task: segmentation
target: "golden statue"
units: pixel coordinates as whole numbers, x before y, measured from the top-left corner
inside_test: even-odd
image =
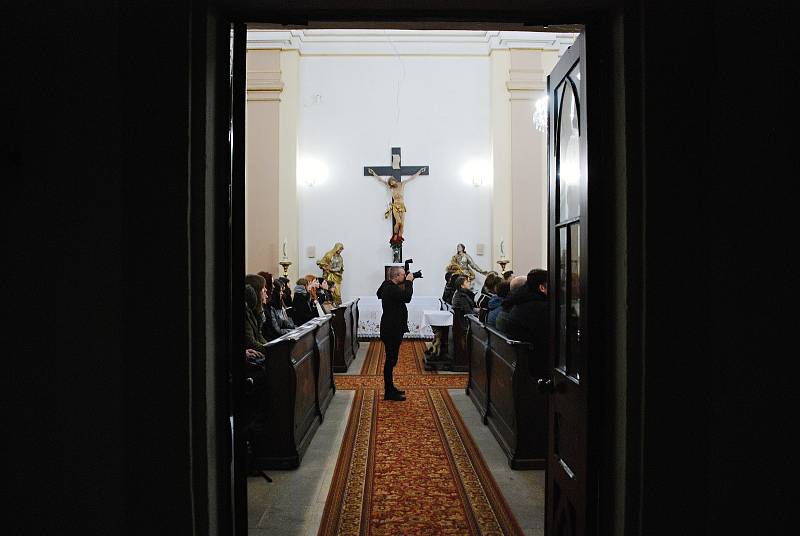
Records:
[[[343,278],[343,259],[340,254],[343,249],[343,245],[337,242],[332,249],[325,254],[317,263],[318,267],[322,269],[324,279],[335,284],[333,291],[333,297],[335,305],[341,305],[341,286]]]
[[[371,168],[368,169],[369,173],[382,183],[388,185],[392,200],[384,215],[387,220],[390,216],[394,216],[393,237],[402,238],[404,226],[404,218],[406,210],[404,202],[404,187],[406,183],[418,177],[426,168],[422,167],[413,175],[403,181],[398,181],[395,177],[391,176],[384,177],[380,176]]]
[[[474,280],[476,276],[474,270],[484,275],[488,274],[488,271],[482,270],[466,252],[464,244],[458,244],[456,253],[451,259],[445,271],[461,275],[465,275],[469,280]]]

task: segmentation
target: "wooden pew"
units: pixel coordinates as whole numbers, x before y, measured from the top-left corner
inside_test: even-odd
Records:
[[[255,469],[286,468],[297,468],[316,430],[324,418],[324,414],[335,392],[332,368],[332,346],[330,320],[331,316],[315,319],[270,342],[267,347],[265,369],[267,377],[264,416],[255,426],[252,441],[253,463]]]
[[[546,376],[547,369],[546,356],[535,352],[532,344],[512,340],[493,328],[486,326],[473,315],[466,315],[469,326],[469,355],[470,375],[467,393],[480,412],[483,422],[488,426],[507,456],[511,469],[544,469],[547,449],[547,422],[548,396],[538,391],[536,383],[538,378]]]
[[[347,371],[351,362],[355,359],[358,346],[357,339],[357,311],[357,299],[341,305],[331,310],[333,317],[331,321],[334,334],[333,367],[334,372],[343,373]],[[354,346],[354,338],[356,342]]]
[[[314,348],[316,364],[316,399],[321,422],[323,421],[325,412],[330,404],[332,398],[335,393],[335,385],[333,373],[333,358],[334,340],[333,331],[331,323],[332,318],[330,314],[325,317],[316,319],[317,327],[314,333]]]
[[[469,370],[468,333],[469,322],[455,309],[451,307],[450,309],[453,313],[453,325],[451,331],[450,344],[450,351],[453,358],[452,371],[465,372]]]
[[[352,331],[350,335],[351,337],[351,342],[352,352],[353,356],[356,356],[360,345],[358,338],[358,328],[359,316],[358,303],[360,300],[360,298],[356,298],[352,303],[351,310],[351,317]]]
[[[469,378],[466,393],[477,407],[483,424],[487,424],[487,417],[489,398],[489,334],[484,324],[476,319],[473,315],[467,315],[469,323],[467,348],[469,364]]]

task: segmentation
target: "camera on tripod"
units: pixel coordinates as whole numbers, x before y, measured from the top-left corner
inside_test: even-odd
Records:
[[[404,268],[406,273],[410,273],[410,264],[414,263],[413,262],[413,259],[408,259],[404,261]],[[423,271],[419,270],[412,274],[415,279],[423,278],[422,272]]]

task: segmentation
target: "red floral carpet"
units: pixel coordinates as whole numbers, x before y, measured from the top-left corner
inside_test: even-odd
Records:
[[[406,402],[383,401],[382,379],[383,345],[372,341],[361,376],[336,375],[337,388],[357,390],[319,530],[319,535],[516,535],[522,533],[454,405],[446,388],[463,388],[466,383],[466,374],[426,374],[418,361],[425,346],[416,341],[402,343],[395,375],[395,383],[406,392]]]

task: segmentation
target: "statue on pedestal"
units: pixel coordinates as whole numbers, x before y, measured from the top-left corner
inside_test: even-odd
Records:
[[[341,285],[343,278],[343,259],[340,254],[343,249],[343,245],[337,242],[332,249],[325,254],[317,263],[318,267],[322,269],[324,279],[335,284],[333,291],[333,297],[335,305],[341,305]]]
[[[470,255],[466,252],[464,244],[458,244],[456,253],[451,259],[445,271],[448,272],[464,276],[471,280],[474,280],[476,276],[475,271],[484,275],[488,274],[488,271],[481,269],[474,261]]]

